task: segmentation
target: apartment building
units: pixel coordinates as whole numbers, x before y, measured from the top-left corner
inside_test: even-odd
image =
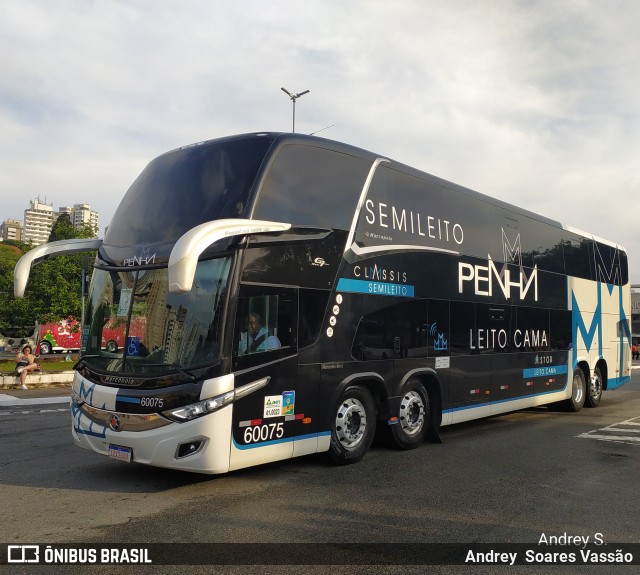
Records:
[[[0,241],[13,240],[22,241],[23,235],[23,222],[19,220],[7,219],[0,226]]]
[[[58,214],[53,209],[53,205],[44,203],[38,198],[30,201],[30,207],[24,211],[24,237],[23,241],[35,245],[39,245],[47,242],[52,228]]]

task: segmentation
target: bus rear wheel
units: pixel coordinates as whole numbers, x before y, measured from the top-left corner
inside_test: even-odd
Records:
[[[562,402],[562,406],[568,411],[573,412],[577,412],[581,410],[585,402],[586,386],[584,374],[580,368],[576,368],[573,375],[572,386],[572,394],[570,398]]]
[[[590,381],[585,399],[585,406],[594,408],[598,406],[602,397],[603,385],[603,380],[601,371],[599,367],[595,367],[593,376]]]
[[[118,347],[117,343],[113,340],[109,340],[106,344],[106,348],[107,352],[111,353],[115,353],[118,351]]]
[[[369,392],[360,386],[350,386],[344,390],[336,407],[334,419],[332,425],[330,447],[330,456],[336,464],[343,465],[357,462],[363,458],[368,450],[374,438],[376,421],[375,416],[375,408],[373,400]]]
[[[398,423],[390,426],[392,437],[396,446],[400,449],[406,450],[415,448],[423,442],[428,428],[430,404],[428,393],[423,384],[418,380],[411,380],[404,387],[398,414]]]

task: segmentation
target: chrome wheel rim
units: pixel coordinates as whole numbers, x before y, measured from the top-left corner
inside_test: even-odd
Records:
[[[574,402],[579,403],[581,402],[583,394],[583,389],[582,380],[576,372],[573,379],[573,398]]]
[[[336,436],[341,445],[347,449],[354,449],[360,444],[364,437],[367,423],[367,419],[365,409],[362,403],[354,398],[348,398],[341,403],[337,412],[335,422]]]
[[[422,397],[417,391],[410,391],[403,396],[399,412],[399,421],[402,428],[406,434],[411,436],[420,432],[424,424],[425,418],[425,405]]]

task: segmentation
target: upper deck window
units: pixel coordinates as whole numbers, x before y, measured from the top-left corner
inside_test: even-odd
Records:
[[[371,165],[371,161],[318,147],[295,145],[286,145],[279,151],[262,187],[254,215],[254,219],[259,219],[290,222],[295,225],[307,225],[344,230],[349,230],[357,203]]]
[[[121,246],[175,241],[185,232],[202,223],[216,219],[244,217],[249,201],[249,194],[259,168],[274,138],[253,136],[244,138],[217,140],[181,149],[162,155],[151,162],[130,187],[120,204],[108,229],[104,242],[110,245]]]

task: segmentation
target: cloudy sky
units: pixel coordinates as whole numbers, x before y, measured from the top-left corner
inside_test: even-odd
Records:
[[[87,202],[98,211],[104,229],[127,188],[151,158],[178,146],[235,133],[291,130],[292,104],[280,87],[296,92],[310,90],[296,105],[296,131],[310,133],[331,126],[319,135],[364,148],[622,244],[630,254],[631,280],[640,284],[640,3],[635,0],[446,0],[233,0],[57,0],[5,0],[0,7],[0,220],[22,217],[30,199],[38,197],[55,207]]]

